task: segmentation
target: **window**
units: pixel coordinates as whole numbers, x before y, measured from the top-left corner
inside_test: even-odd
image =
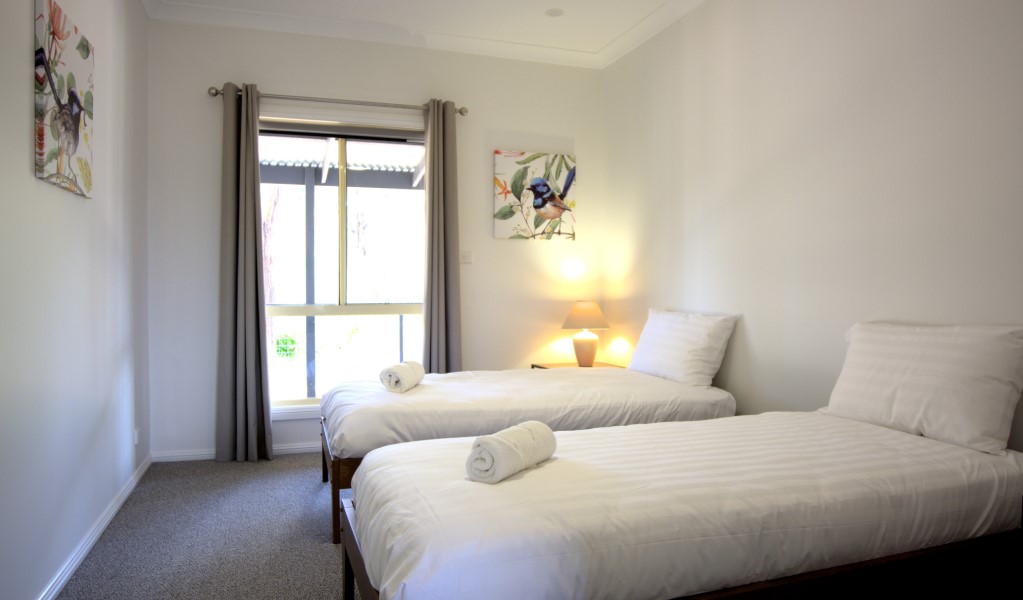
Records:
[[[267,319],[269,383],[271,404],[276,407],[307,405],[340,382],[355,379],[375,379],[384,366],[405,360],[421,360],[423,335],[422,305],[425,279],[425,196],[422,183],[423,145],[415,142],[274,133],[265,129],[259,140],[263,239],[263,269]]]

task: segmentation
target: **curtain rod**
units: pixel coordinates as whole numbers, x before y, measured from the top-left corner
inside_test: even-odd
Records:
[[[410,110],[424,111],[427,105],[416,105],[376,102],[316,97],[274,94],[258,92],[259,97],[266,98],[310,102],[314,102],[377,107]],[[208,94],[212,97],[223,95],[223,90],[212,86],[207,89]],[[465,117],[468,113],[468,107],[458,107],[455,112]]]

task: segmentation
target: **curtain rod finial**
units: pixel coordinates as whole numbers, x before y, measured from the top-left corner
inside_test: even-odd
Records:
[[[223,92],[219,89],[213,86],[212,86],[208,88],[207,92],[209,96],[214,97],[215,97],[222,94]]]

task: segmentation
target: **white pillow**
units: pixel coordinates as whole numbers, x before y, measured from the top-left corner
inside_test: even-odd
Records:
[[[655,309],[650,309],[647,321],[638,341],[628,368],[693,386],[710,386],[719,368],[738,315],[703,315]]]
[[[1023,388],[1023,327],[947,326],[917,326],[877,323],[854,325],[847,334],[848,348],[845,361],[827,407],[821,411],[833,415],[868,422],[993,454],[1001,454],[1005,450],[1015,409]]]

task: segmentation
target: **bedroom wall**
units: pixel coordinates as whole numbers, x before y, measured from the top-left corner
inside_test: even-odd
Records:
[[[60,4],[95,45],[94,197],[87,200],[35,179],[32,155],[34,101],[32,71],[34,1],[27,0],[0,5],[0,107],[0,211],[0,319],[3,335],[0,351],[0,541],[0,597],[21,599],[51,597],[60,589],[149,463],[146,347],[145,255],[146,133],[146,16],[137,0],[62,0]],[[141,435],[138,446],[132,440],[136,427]]]
[[[610,195],[638,203],[622,227],[639,250],[607,283],[612,315],[638,332],[648,305],[743,314],[718,382],[736,395],[740,412],[816,409],[826,403],[844,357],[843,333],[857,320],[882,319],[936,323],[1023,323],[1023,234],[1023,110],[1023,3],[1010,0],[920,0],[847,2],[808,0],[716,0],[706,4],[602,73],[609,115],[604,120],[617,157],[625,157],[608,181]],[[1015,420],[1013,446],[1023,449],[1023,413]],[[628,298],[627,289],[649,289],[648,302]]]
[[[461,248],[474,254],[474,262],[461,267],[465,369],[528,367],[530,361],[571,359],[571,347],[552,348],[572,300],[595,297],[600,291],[603,225],[601,116],[597,72],[593,71],[326,38],[151,21],[149,68],[150,132],[149,227],[153,437],[154,457],[161,459],[213,456],[220,202],[221,101],[207,97],[206,88],[228,81],[257,83],[265,92],[411,103],[421,103],[432,97],[451,99],[469,108],[469,116],[458,119]],[[493,239],[493,149],[575,151],[582,166],[580,181],[588,205],[579,211],[579,242],[535,244]],[[287,449],[318,447],[318,429],[314,420],[275,422],[275,445]],[[560,270],[565,259],[581,260],[587,271],[569,283]]]

